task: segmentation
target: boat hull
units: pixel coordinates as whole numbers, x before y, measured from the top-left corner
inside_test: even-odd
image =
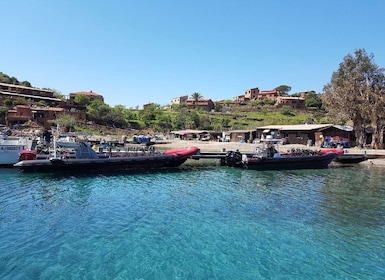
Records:
[[[335,159],[336,162],[344,164],[360,163],[361,162],[367,160],[367,156],[366,155],[354,154],[339,154]]]
[[[167,151],[167,153],[146,155],[138,155],[127,157],[86,158],[63,158],[45,159],[27,160],[21,161],[14,165],[15,166],[27,172],[67,172],[65,171],[78,172],[105,171],[114,170],[136,170],[140,169],[144,170],[156,168],[169,167],[176,167],[184,163],[188,158],[197,153],[198,149],[194,147],[190,148],[187,148],[183,150]]]
[[[0,144],[0,165],[6,166],[10,165],[10,166],[18,162],[19,158],[19,154],[24,148],[25,150],[25,145],[21,144],[16,145],[4,144],[6,145]]]

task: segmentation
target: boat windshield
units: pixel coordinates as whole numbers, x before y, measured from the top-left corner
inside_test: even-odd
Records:
[[[274,157],[274,155],[279,153],[278,150],[278,145],[281,141],[281,139],[265,138],[267,139],[261,139],[260,143],[263,145],[261,147],[257,147],[256,152],[256,153],[258,156],[267,157]]]

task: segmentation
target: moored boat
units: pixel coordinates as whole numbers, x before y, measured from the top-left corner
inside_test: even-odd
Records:
[[[263,146],[257,149],[257,151],[253,153],[242,153],[238,151],[230,151],[226,154],[225,161],[226,166],[258,170],[284,170],[307,169],[320,169],[327,168],[329,165],[338,154],[332,152],[326,153],[322,153],[318,151],[310,150],[302,150],[296,149],[292,151],[288,151],[287,153],[279,153],[275,147],[275,146],[280,140],[269,138],[262,141]]]
[[[142,169],[144,170],[153,168],[170,167],[176,167],[184,163],[190,157],[198,152],[198,147],[190,147],[181,149],[169,150],[164,152],[156,151],[152,149],[148,151],[137,151],[114,156],[106,154],[99,154],[94,151],[91,146],[83,142],[78,142],[76,147],[71,151],[67,151],[59,155],[55,154],[47,159],[24,160],[17,163],[14,166],[23,170],[33,172],[62,172],[66,171],[77,172],[102,171],[125,169],[131,169],[135,170]]]
[[[16,163],[18,162],[19,157],[19,153],[23,150],[29,148],[29,143],[28,139],[21,137],[13,137],[5,135],[1,135],[0,140],[0,165],[3,166],[11,166]]]
[[[338,154],[336,158],[335,157],[335,162],[337,162],[343,164],[348,164],[359,163],[368,159],[366,154],[347,154],[343,153],[345,154]]]

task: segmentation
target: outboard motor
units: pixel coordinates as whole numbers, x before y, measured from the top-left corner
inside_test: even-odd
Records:
[[[225,158],[226,162],[226,165],[230,167],[236,167],[243,166],[242,155],[239,151],[228,151]]]

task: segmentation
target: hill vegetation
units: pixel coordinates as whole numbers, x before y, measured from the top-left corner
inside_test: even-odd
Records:
[[[82,122],[77,121],[69,115],[65,114],[60,115],[53,122],[58,123],[69,130],[74,129],[81,131],[91,122],[97,125],[105,126],[117,129],[130,130],[142,130],[160,133],[166,133],[173,130],[191,129],[220,131],[231,130],[252,130],[259,126],[277,124],[326,123],[325,112],[321,109],[315,108],[300,110],[296,110],[288,106],[278,109],[272,105],[268,104],[259,105],[251,104],[240,106],[236,106],[228,110],[217,110],[210,112],[198,110],[189,110],[185,104],[178,105],[170,109],[165,109],[157,104],[151,104],[142,110],[134,109],[128,109],[122,105],[111,107],[98,100],[96,100],[86,105],[87,111],[87,120]]]
[[[0,72],[0,83],[6,83],[11,84],[24,86],[28,87],[32,87],[31,83],[27,81],[23,81],[21,82],[16,78],[12,76],[11,78],[9,75],[5,74],[2,72]]]
[[[90,122],[96,125],[118,129],[126,129],[144,130],[162,133],[166,133],[172,130],[194,129],[203,130],[217,130],[215,131],[246,129],[244,130],[254,129],[258,126],[273,124],[301,124],[306,122],[325,123],[325,114],[322,108],[322,102],[320,96],[313,92],[306,97],[306,105],[309,109],[301,110],[296,110],[288,106],[277,109],[271,100],[257,100],[229,108],[224,108],[220,105],[217,105],[214,111],[210,112],[198,110],[189,110],[185,104],[182,104],[166,108],[162,108],[159,104],[152,104],[141,110],[137,109],[127,108],[123,105],[118,105],[111,107],[98,99],[91,102],[89,97],[85,95],[79,95],[75,97],[75,102],[86,107],[87,119],[79,121],[74,119],[71,115],[63,113],[56,118],[52,123],[57,123],[69,130],[90,130]],[[0,72],[0,82],[27,86],[31,87],[31,83],[25,81],[20,83],[17,78],[9,76]],[[17,105],[25,105],[31,102],[22,98],[18,98],[12,102],[4,102],[10,107]],[[291,87],[285,85],[278,87],[286,96]],[[3,107],[3,111],[0,107],[0,118],[5,119],[7,108]],[[200,93],[194,92],[190,98],[203,98]],[[101,127],[94,129],[97,131]]]

